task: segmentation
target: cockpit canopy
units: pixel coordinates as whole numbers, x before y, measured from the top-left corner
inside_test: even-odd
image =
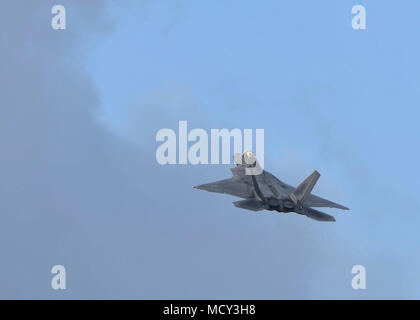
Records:
[[[245,165],[247,167],[255,167],[257,162],[257,160],[255,154],[251,151],[246,151],[243,153],[242,154],[238,153],[234,155],[234,162],[235,162],[237,166]]]

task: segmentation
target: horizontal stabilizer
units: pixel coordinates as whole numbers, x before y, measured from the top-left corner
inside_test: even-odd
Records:
[[[319,221],[336,221],[334,217],[325,213],[319,211],[311,208],[304,207],[295,211],[298,213],[303,214],[312,219]]]
[[[239,208],[255,211],[259,211],[264,209],[263,204],[262,202],[256,199],[247,199],[249,200],[245,200],[233,202],[234,205]]]

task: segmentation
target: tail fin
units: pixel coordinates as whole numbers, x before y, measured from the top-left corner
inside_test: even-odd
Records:
[[[319,172],[318,171],[314,171],[311,175],[302,182],[290,195],[291,199],[296,203],[304,201],[306,197],[310,194],[312,190],[320,176]]]

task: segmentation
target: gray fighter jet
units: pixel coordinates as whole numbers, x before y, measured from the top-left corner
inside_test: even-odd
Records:
[[[233,177],[231,178],[197,186],[195,188],[212,192],[230,194],[245,199],[240,201],[232,202],[236,207],[249,210],[256,211],[267,210],[281,212],[294,212],[319,221],[335,221],[335,217],[311,208],[314,207],[327,207],[348,210],[348,208],[338,204],[311,194],[311,192],[321,174],[315,171],[296,188],[284,183],[268,172],[260,168],[255,156],[252,152],[248,151],[242,154],[238,154],[234,156],[237,167],[231,168]],[[249,174],[254,170],[258,174]]]

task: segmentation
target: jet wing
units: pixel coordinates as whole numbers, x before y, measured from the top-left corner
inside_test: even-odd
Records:
[[[218,181],[210,183],[197,186],[193,187],[195,188],[211,192],[222,193],[231,195],[246,199],[253,198],[254,196],[253,191],[250,185],[244,182],[247,180],[234,177],[232,178]]]

